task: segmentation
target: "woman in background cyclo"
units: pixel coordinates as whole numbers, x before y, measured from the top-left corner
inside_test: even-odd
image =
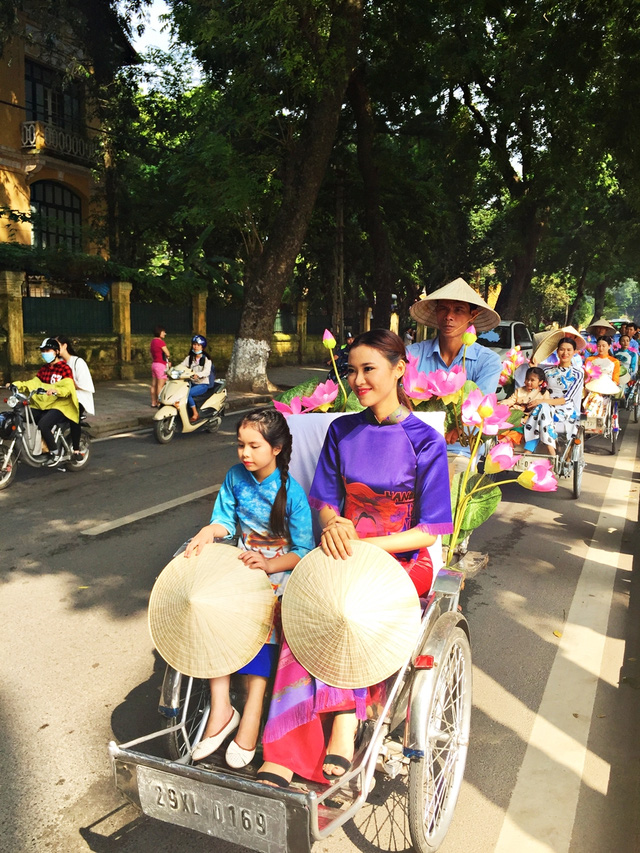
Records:
[[[524,426],[524,453],[535,453],[538,443],[542,443],[549,456],[556,456],[556,441],[558,433],[557,428],[561,423],[568,440],[578,431],[584,376],[584,369],[571,365],[576,348],[575,339],[564,337],[558,342],[557,349],[558,365],[544,368],[550,399],[538,405],[530,414]]]

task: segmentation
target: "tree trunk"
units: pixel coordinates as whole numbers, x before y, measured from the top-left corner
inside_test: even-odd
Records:
[[[594,315],[591,321],[591,323],[605,315],[605,298],[609,283],[605,277],[597,286],[594,293],[595,300],[594,311]]]
[[[583,298],[586,284],[586,278],[588,270],[588,264],[585,263],[582,268],[581,275],[576,288],[576,295],[569,308],[567,316],[567,325],[573,325],[575,328],[575,316]]]
[[[266,373],[266,367],[276,314],[306,233],[332,149],[346,87],[355,64],[363,13],[363,0],[345,0],[333,15],[330,50],[339,51],[340,61],[333,64],[330,76],[318,87],[320,94],[317,101],[310,106],[301,137],[285,157],[282,170],[283,182],[281,203],[267,240],[255,242],[247,260],[244,283],[245,299],[238,338],[235,342],[227,377],[230,389],[266,391],[270,388]]]
[[[392,305],[392,295],[395,281],[394,268],[388,236],[381,203],[379,174],[375,154],[375,142],[376,132],[372,106],[365,82],[362,68],[358,68],[352,76],[348,88],[348,97],[356,118],[357,130],[357,151],[359,168],[363,179],[366,227],[371,241],[373,260],[373,280],[372,284],[375,297],[372,326],[376,328],[389,328]]]
[[[503,319],[520,319],[520,305],[526,290],[530,284],[535,264],[536,252],[542,236],[543,225],[538,214],[538,205],[534,203],[526,205],[520,216],[520,244],[521,250],[512,257],[512,271],[510,277],[503,287],[499,296],[496,309]]]

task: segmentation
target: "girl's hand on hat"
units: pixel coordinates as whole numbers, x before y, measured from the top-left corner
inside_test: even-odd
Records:
[[[183,555],[187,558],[191,557],[192,555],[197,556],[201,551],[203,546],[207,544],[212,544],[216,533],[213,525],[208,525],[201,529],[190,541]]]
[[[324,528],[321,537],[320,544],[324,553],[337,559],[345,559],[352,555],[352,549],[350,545],[350,541],[360,539],[351,520],[338,516],[334,516],[327,524]]]
[[[255,551],[246,551],[241,553],[238,558],[247,566],[251,569],[259,569],[265,571],[268,575],[268,561],[263,555]]]

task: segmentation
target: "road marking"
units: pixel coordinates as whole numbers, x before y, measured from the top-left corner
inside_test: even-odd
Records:
[[[154,515],[214,493],[218,492],[222,484],[216,484],[216,485],[182,496],[141,511],[127,515],[118,519],[100,524],[82,531],[82,535],[92,536],[96,536]]]
[[[629,487],[634,472],[637,437],[634,429],[632,441],[624,442],[609,480],[602,507],[585,560],[523,760],[494,853],[568,853],[582,784],[607,788],[608,777],[601,781],[582,779],[593,710],[605,646],[614,584],[617,569],[630,569],[632,556],[620,554],[625,522],[629,517],[631,501],[637,502],[637,496]],[[624,643],[621,639],[615,649],[623,664]]]

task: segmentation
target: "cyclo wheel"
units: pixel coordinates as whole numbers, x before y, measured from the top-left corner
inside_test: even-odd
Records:
[[[185,724],[186,730],[192,749],[195,744],[196,733],[210,707],[210,689],[208,679],[191,678],[180,673],[168,665],[165,674],[165,684],[169,678],[175,688],[179,690],[179,702],[178,713],[174,716],[168,717],[163,714],[163,728],[169,728],[181,721],[189,683],[192,682]],[[181,728],[164,735],[162,739],[167,756],[174,761],[186,756],[190,751]]]
[[[582,477],[584,466],[584,430],[580,429],[577,438],[579,441],[578,450],[578,458],[574,458],[573,463],[573,498],[578,499],[581,493]]]
[[[636,380],[633,391],[633,419],[634,423],[638,423],[639,396],[640,386],[640,380]]]
[[[471,652],[467,634],[457,626],[451,631],[441,657],[425,723],[427,731],[426,745],[424,757],[412,760],[409,767],[408,788],[408,821],[412,843],[417,853],[433,853],[441,846],[452,820],[464,773],[468,745],[471,710]]]

